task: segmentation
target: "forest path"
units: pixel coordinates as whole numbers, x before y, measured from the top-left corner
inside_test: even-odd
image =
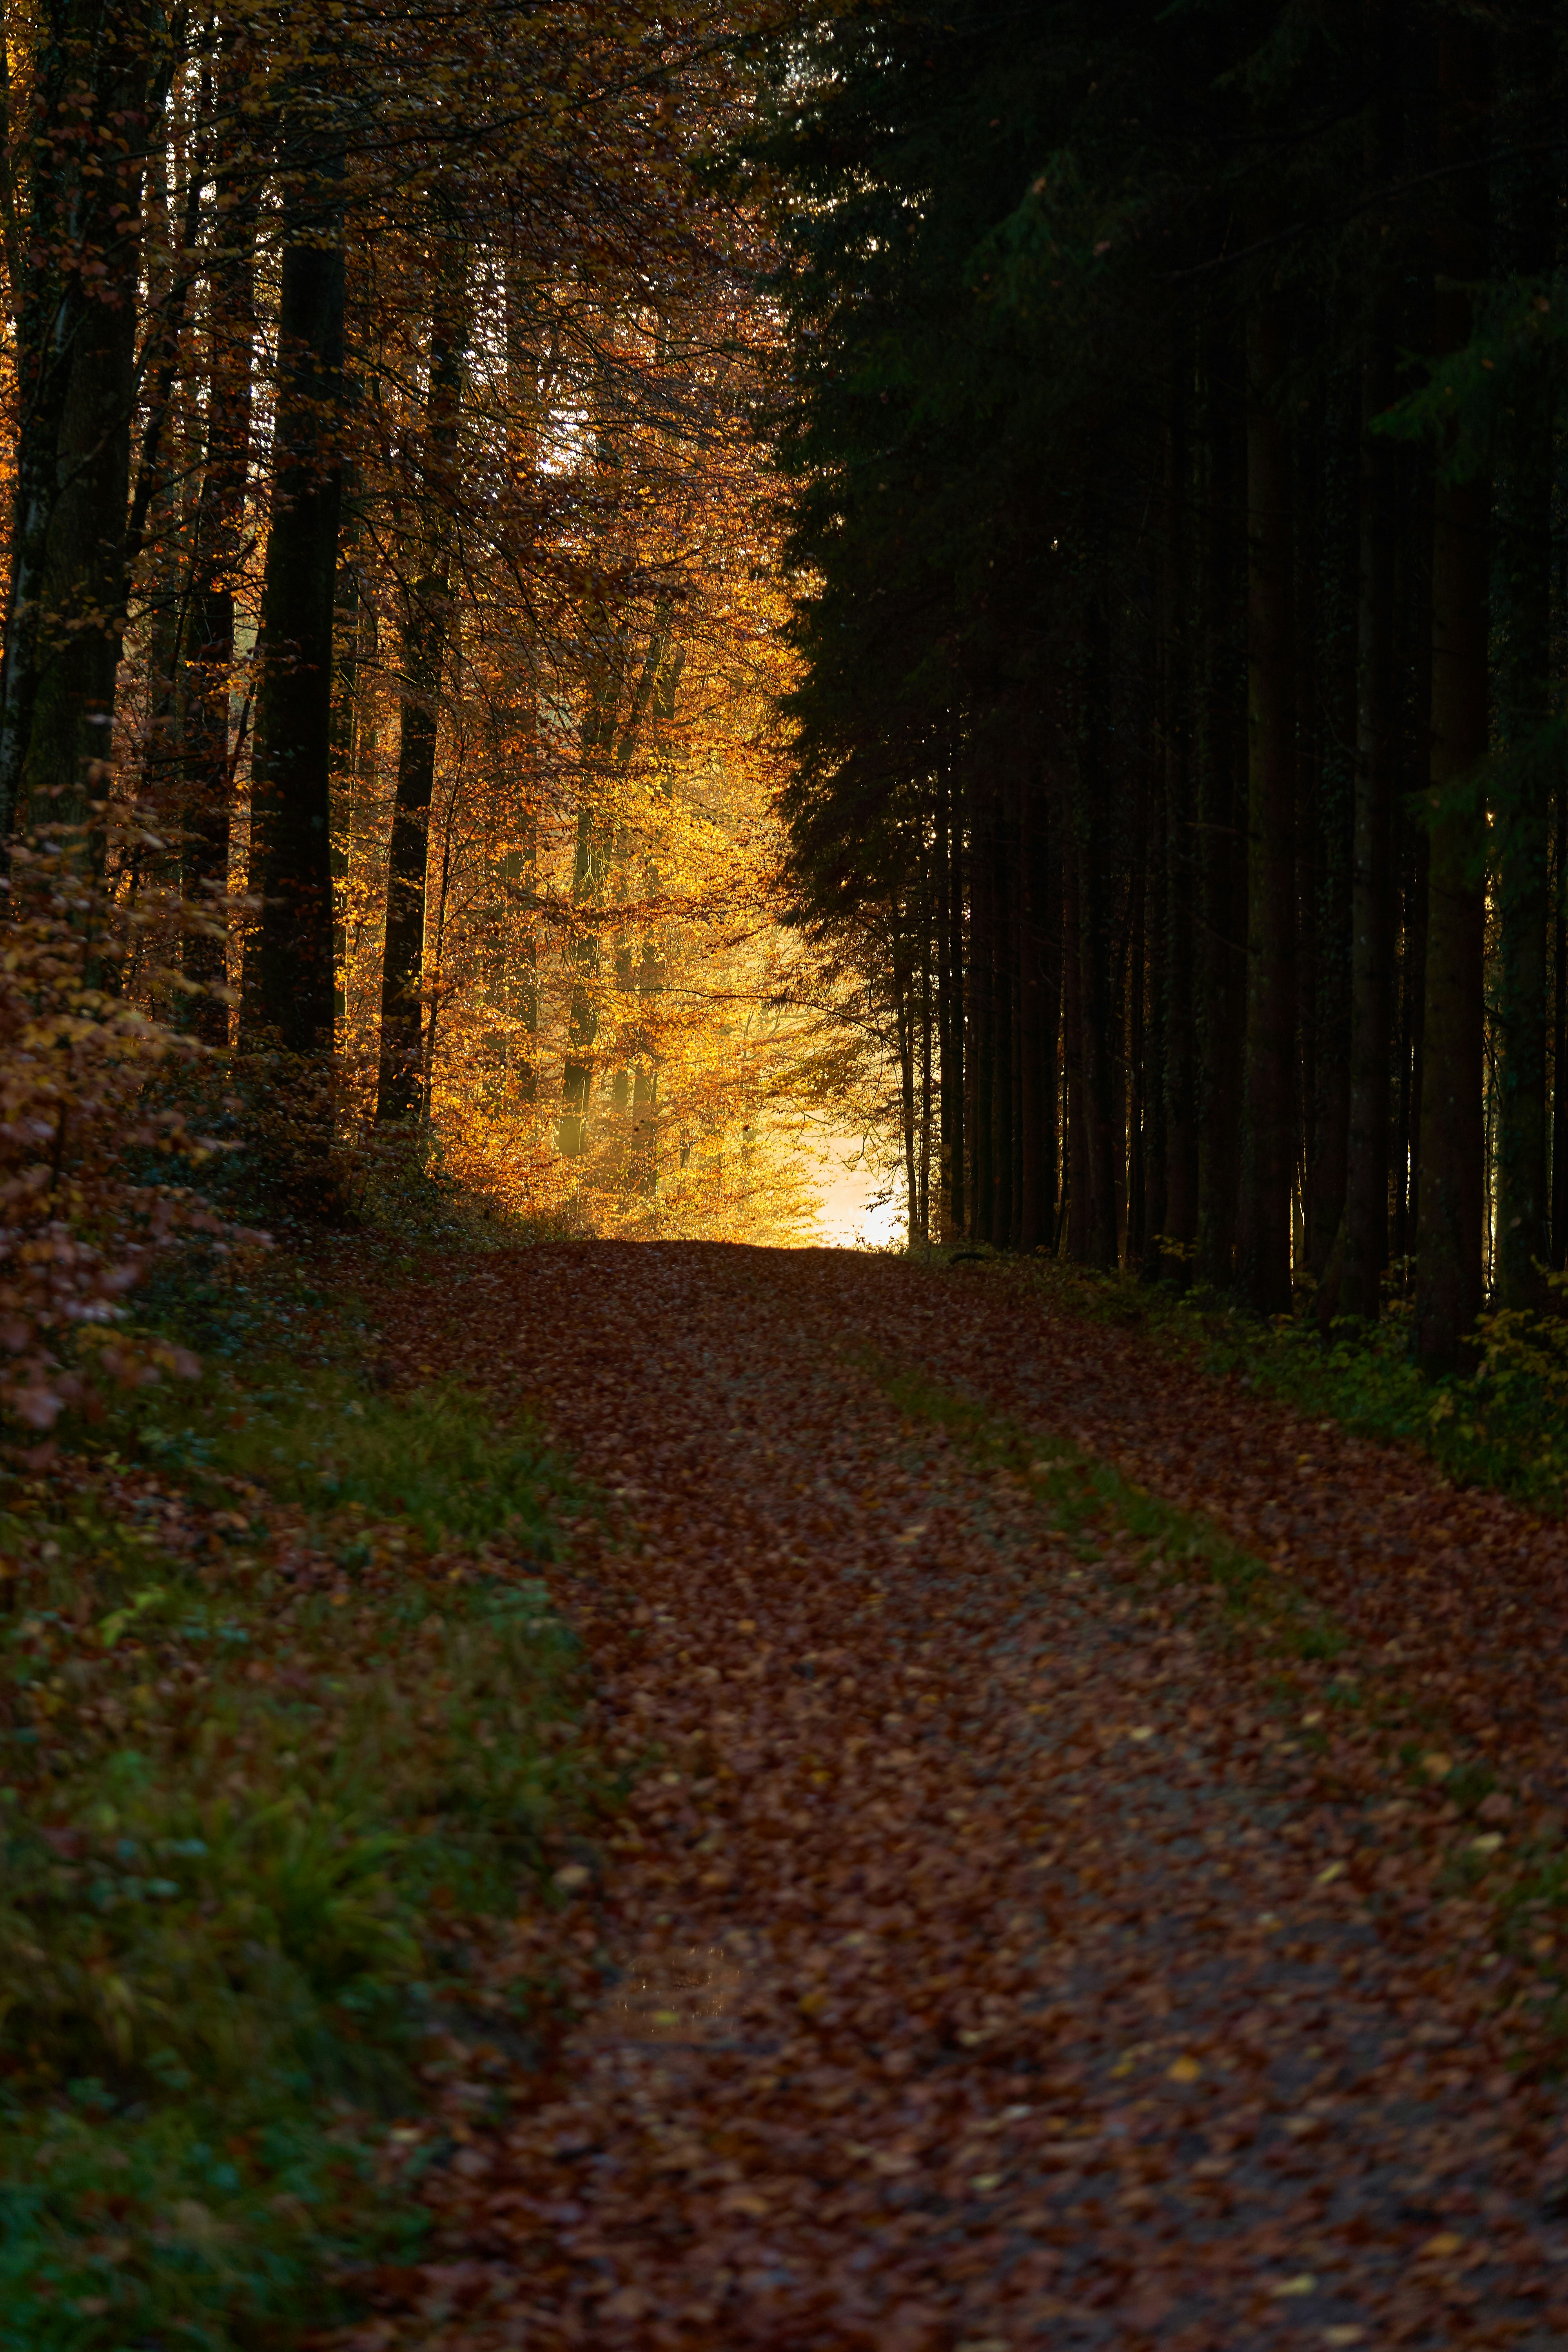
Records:
[[[557,1946],[600,1985],[546,2094],[520,2074],[510,2123],[474,2131],[433,2187],[437,2239],[398,2316],[363,2331],[363,2345],[868,2347],[889,2352],[1023,2352],[1023,2347],[1560,2346],[1568,2335],[1568,2139],[1548,2069],[1552,1923],[1532,1863],[1562,1764],[1563,1538],[1494,1499],[1448,1494],[1415,1462],[1314,1430],[1114,1332],[1062,1317],[1021,1279],[832,1253],[581,1243],[452,1264],[447,1280],[381,1301],[390,1359],[530,1401],[616,1504],[612,1526],[584,1523],[560,1591],[588,1646],[602,1739],[642,1773],[600,1876],[573,1894]],[[1203,1531],[1121,1525],[1083,1471],[1083,1507],[1057,1528],[1027,1457],[1031,1431],[1067,1436],[1279,1562],[1228,1614]],[[454,2115],[507,2064],[494,2052],[444,2095]],[[970,1401],[944,1428],[942,1392],[898,1388],[899,1364]],[[1292,1567],[1307,1603],[1276,1598]]]

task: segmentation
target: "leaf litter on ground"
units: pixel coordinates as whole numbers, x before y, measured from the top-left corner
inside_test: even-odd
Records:
[[[424,1269],[375,1299],[391,1363],[436,1362],[504,1412],[527,1406],[609,1501],[548,1578],[594,1674],[600,1740],[631,1783],[625,1816],[540,1932],[584,2006],[543,2070],[517,2084],[510,2116],[424,2179],[435,2230],[425,2260],[380,2275],[354,2352],[513,2346],[982,2347],[1268,2345],[1556,2346],[1568,2329],[1568,2152],[1562,2074],[1563,1536],[1506,1501],[1446,1489],[1428,1463],[1321,1427],[1068,1313],[1004,1267],[937,1272],[887,1259],[697,1245],[567,1244]],[[452,1312],[435,1344],[427,1305],[435,1284]],[[442,2096],[478,2112],[459,2063]]]

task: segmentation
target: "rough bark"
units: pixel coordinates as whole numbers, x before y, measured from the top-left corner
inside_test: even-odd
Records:
[[[1375,312],[1365,331],[1362,366],[1357,650],[1356,767],[1352,897],[1352,1014],[1344,1239],[1337,1306],[1341,1313],[1371,1320],[1379,1313],[1381,1279],[1387,1258],[1390,1034],[1394,934],[1390,866],[1396,748],[1393,698],[1394,505],[1392,448],[1373,428],[1393,395],[1391,340],[1383,313]]]
[[[1248,522],[1248,963],[1247,1019],[1246,1255],[1240,1270],[1243,1293],[1255,1311],[1268,1316],[1289,1312],[1290,1301],[1293,1055],[1295,1012],[1295,720],[1290,455],[1288,428],[1280,413],[1287,327],[1281,297],[1270,287],[1254,298],[1248,320],[1247,499]]]
[[[1197,1267],[1205,1282],[1227,1287],[1234,1275],[1240,1150],[1240,1044],[1244,1034],[1246,971],[1245,824],[1238,823],[1237,782],[1245,740],[1245,705],[1237,706],[1242,668],[1237,642],[1239,406],[1229,377],[1237,361],[1228,336],[1215,331],[1205,340],[1205,396],[1206,523],[1204,551],[1202,662],[1194,689],[1199,721],[1197,793],[1200,869],[1200,947],[1196,1028],[1199,1054]]]
[[[1547,749],[1551,716],[1554,370],[1536,327],[1515,362],[1503,432],[1499,522],[1500,763],[1494,802],[1500,937],[1501,1082],[1498,1122],[1498,1303],[1506,1308],[1540,1310],[1550,1302],[1544,1277],[1551,1249],[1548,1184],[1547,999],[1548,865],[1552,751]],[[1500,262],[1521,276],[1544,275],[1552,267],[1560,163],[1546,163],[1538,151],[1550,126],[1538,117],[1553,92],[1552,45],[1544,23],[1510,42],[1507,119],[1514,143],[1527,151],[1501,171]]]
[[[1469,1360],[1472,1328],[1482,1303],[1484,875],[1487,829],[1476,774],[1488,749],[1488,535],[1490,488],[1483,478],[1454,479],[1451,464],[1439,467],[1433,499],[1431,740],[1427,940],[1415,1330],[1416,1360],[1432,1375],[1460,1370]],[[1438,78],[1442,150],[1456,172],[1451,205],[1438,238],[1436,317],[1438,352],[1462,349],[1471,330],[1468,287],[1485,268],[1485,183],[1469,139],[1472,110],[1487,81],[1485,38],[1467,21],[1445,18],[1439,33]]]
[[[1018,816],[1020,1200],[1017,1224],[1018,1247],[1026,1253],[1037,1249],[1049,1230],[1044,1176],[1046,1153],[1046,1111],[1054,1090],[1054,1057],[1048,1066],[1044,1038],[1043,970],[1041,930],[1039,818],[1043,813],[1038,782],[1032,773],[1022,778]]]

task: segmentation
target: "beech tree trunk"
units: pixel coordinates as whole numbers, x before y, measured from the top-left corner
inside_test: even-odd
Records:
[[[26,149],[29,158],[30,236],[21,284],[12,289],[18,313],[19,427],[12,498],[9,579],[0,689],[0,839],[21,821],[82,824],[110,755],[127,593],[127,532],[132,439],[137,396],[135,367],[142,172],[161,68],[159,21],[143,0],[106,8],[87,0],[46,0],[37,26]]]
[[[196,570],[186,656],[188,708],[181,872],[184,898],[214,906],[214,929],[187,934],[182,946],[184,975],[209,990],[226,980],[227,952],[216,906],[227,891],[235,765],[241,745],[230,743],[230,686],[235,664],[236,576],[243,554],[242,535],[252,432],[255,222],[239,222],[221,205],[226,187],[220,178],[216,213],[235,243],[211,278],[213,373],[208,399],[205,463],[196,516]],[[191,1001],[190,1027],[206,1042],[221,1047],[229,1039],[228,1006],[207,992]]]
[[[937,845],[945,896],[938,899],[944,908],[943,958],[938,969],[942,1021],[940,1043],[940,1126],[946,1217],[942,1239],[957,1241],[965,1232],[964,1135],[963,877],[963,811],[959,779],[950,758],[944,772],[942,805],[944,831],[939,830]]]
[[[342,475],[336,414],[342,397],[344,278],[342,209],[325,178],[315,184],[314,218],[297,225],[282,253],[276,464],[257,655],[258,678],[252,770],[250,888],[263,902],[259,926],[247,951],[241,1038],[249,1045],[269,1039],[291,1053],[329,1053],[333,1042],[332,898],[330,824],[333,626]]]
[[[442,685],[449,633],[450,602],[447,535],[439,499],[455,435],[466,340],[461,254],[441,253],[437,262],[441,273],[433,315],[426,404],[426,468],[437,518],[427,528],[427,568],[409,585],[403,625],[403,683],[397,775],[389,857],[376,1116],[380,1122],[406,1121],[419,1109],[426,886]]]

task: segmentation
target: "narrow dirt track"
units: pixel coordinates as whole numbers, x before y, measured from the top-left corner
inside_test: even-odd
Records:
[[[1564,1576],[1562,1538],[1491,1499],[1449,1496],[1417,1465],[1319,1431],[1157,1359],[1133,1339],[1063,1319],[1021,1285],[826,1253],[577,1244],[452,1265],[449,1281],[380,1301],[392,1362],[450,1370],[535,1409],[616,1505],[611,1528],[584,1527],[560,1594],[582,1630],[597,1687],[597,1737],[641,1770],[623,1831],[563,1918],[561,1948],[599,1989],[545,2094],[519,2075],[503,2128],[461,2127],[458,2160],[437,2176],[437,2245],[360,2344],[1022,2352],[1022,2347],[1560,2346],[1568,2336],[1568,2144],[1545,2019],[1552,1985],[1495,1945],[1496,1890],[1514,1852],[1555,1829]],[[1341,1659],[1283,1670],[1265,1642],[1230,1637],[1206,1582],[1171,1583],[1110,1528],[1092,1545],[1052,1532],[1025,1477],[977,1467],[931,1424],[904,1420],[866,1365],[868,1346],[1079,1440],[1154,1489],[1212,1512],[1262,1554],[1314,1578],[1347,1632]],[[1420,1770],[1331,1698],[1333,1676],[1375,1689],[1383,1713],[1500,1765],[1479,1822]]]

